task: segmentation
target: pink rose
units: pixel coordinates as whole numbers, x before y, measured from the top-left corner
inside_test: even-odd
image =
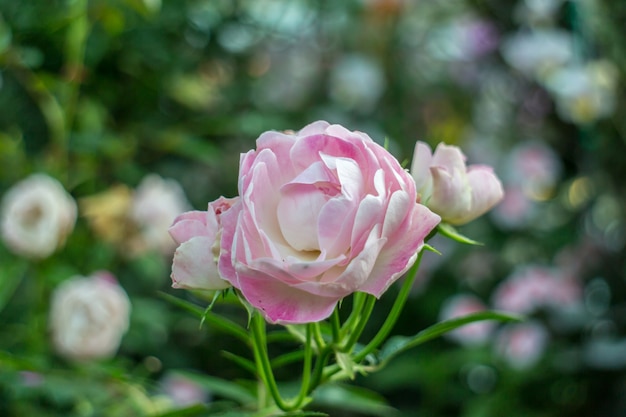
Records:
[[[358,290],[378,297],[413,264],[426,236],[441,219],[417,201],[414,181],[393,156],[364,133],[349,131],[341,126],[319,121],[307,126],[297,133],[266,132],[257,139],[257,148],[241,156],[239,178],[239,200],[221,216],[222,225],[221,250],[218,266],[220,274],[242,293],[249,303],[260,310],[269,322],[302,323],[319,321],[328,317],[339,300]]]
[[[228,288],[230,283],[221,278],[218,272],[217,265],[220,250],[219,246],[221,234],[221,215],[229,209],[239,198],[228,199],[221,197],[217,200],[210,203],[208,211],[194,211],[183,213],[176,218],[169,230],[170,234],[179,246],[176,250],[173,261],[172,272],[173,288],[179,288],[213,290],[218,290]]]
[[[457,146],[450,146],[440,143],[432,154],[429,146],[421,141],[416,143],[412,164],[411,173],[415,181],[420,201],[442,217],[442,220],[454,225],[461,225],[473,220],[486,212],[498,203],[504,197],[503,188],[501,183],[490,167],[482,165],[471,165],[467,168],[465,163],[466,157]]]

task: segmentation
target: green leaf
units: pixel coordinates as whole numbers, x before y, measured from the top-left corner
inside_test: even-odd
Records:
[[[459,233],[452,225],[445,223],[440,223],[437,227],[437,231],[444,236],[456,241],[460,243],[472,245],[483,245],[482,243],[471,239]]]
[[[256,376],[257,374],[257,369],[255,364],[251,361],[238,355],[232,353],[228,351],[222,351],[223,356],[228,359],[235,363],[242,368],[250,372]]]
[[[337,352],[335,356],[336,356],[336,361],[339,366],[351,380],[354,380],[355,374],[355,363],[351,355],[347,353]]]
[[[519,321],[524,319],[520,316],[502,312],[490,311],[484,311],[467,315],[462,317],[446,320],[435,324],[420,332],[413,336],[395,336],[390,338],[381,349],[379,356],[380,363],[379,367],[383,366],[392,358],[403,352],[469,323],[486,320],[497,320],[502,322]]]
[[[235,401],[243,405],[256,403],[256,397],[249,390],[238,384],[233,382],[212,376],[185,371],[177,371],[175,372],[187,378],[210,391],[213,394]]]
[[[387,404],[385,399],[377,393],[361,387],[339,384],[327,384],[319,387],[313,394],[313,407],[318,406],[330,407],[334,409],[356,412],[367,415],[388,417],[393,415],[398,411]]]
[[[206,416],[207,410],[207,406],[200,404],[196,404],[191,406],[162,413],[162,414],[154,415],[151,417],[187,417]]]

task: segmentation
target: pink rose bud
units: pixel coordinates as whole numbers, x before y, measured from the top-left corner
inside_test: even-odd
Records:
[[[48,257],[58,248],[63,245],[68,235],[72,232],[76,220],[77,210],[75,201],[65,190],[58,181],[44,174],[34,174],[14,185],[3,197],[0,213],[0,226],[3,239],[8,248],[15,253],[26,257],[40,259]]]
[[[118,348],[122,338],[129,326],[130,302],[124,290],[117,283],[111,274],[101,271],[89,277],[75,277],[64,282],[57,287],[52,296],[50,315],[50,326],[53,344],[58,353],[70,359],[80,360],[102,358],[114,355]]]
[[[482,165],[471,165],[467,168],[465,163],[466,157],[457,146],[450,146],[440,143],[432,154],[429,146],[421,141],[416,143],[411,169],[411,173],[415,181],[420,202],[424,204],[442,217],[442,221],[455,225],[461,225],[471,221],[488,211],[502,199],[504,194],[502,184],[490,167]]]
[[[221,219],[222,214],[228,210],[238,201],[239,197],[229,199],[222,197],[209,204],[208,211],[193,211],[184,213],[177,217],[169,230],[170,235],[179,246],[176,250],[173,261],[172,272],[173,288],[180,288],[208,290],[220,290],[230,287],[230,283],[220,277],[217,267],[217,262],[220,250],[220,240],[222,232]]]
[[[318,121],[295,133],[266,132],[257,139],[257,148],[241,156],[239,176],[239,200],[221,216],[222,226],[221,250],[218,265],[220,274],[242,293],[249,303],[261,311],[268,321],[278,323],[303,323],[320,321],[328,317],[339,300],[359,290],[378,297],[414,263],[425,238],[440,221],[439,217],[417,201],[414,181],[393,156],[364,133],[349,131],[341,126]]]

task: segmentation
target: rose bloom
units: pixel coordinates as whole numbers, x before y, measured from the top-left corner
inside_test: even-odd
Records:
[[[98,272],[89,277],[75,277],[64,282],[57,287],[52,296],[50,315],[50,328],[54,346],[58,353],[68,358],[81,360],[108,357],[114,355],[118,348],[122,337],[129,327],[130,302],[125,292],[117,283],[114,277],[109,272]]]
[[[461,225],[471,221],[488,211],[502,199],[504,194],[502,184],[490,167],[483,165],[474,165],[466,166],[466,157],[458,147],[440,143],[433,154],[426,143],[417,141],[411,168],[411,173],[415,181],[420,201],[442,217],[442,221],[455,225]]]
[[[168,228],[178,215],[188,210],[190,206],[182,188],[174,179],[164,179],[155,174],[150,174],[143,179],[136,189],[131,206],[131,218],[134,224],[138,225],[140,238],[137,249],[141,251],[142,247],[149,249],[154,249],[169,255],[174,248],[173,242],[167,232]]]
[[[413,180],[393,156],[364,133],[349,131],[341,126],[319,121],[307,126],[297,133],[266,132],[257,139],[257,148],[241,156],[238,187],[240,198],[220,213],[221,233],[218,267],[221,276],[241,292],[247,301],[261,312],[268,321],[282,323],[302,323],[319,321],[328,317],[339,300],[358,290],[378,297],[414,263],[425,238],[441,219],[424,206],[418,203]],[[209,239],[205,241],[205,253],[215,250]],[[185,250],[180,246],[178,256]]]
[[[42,259],[48,257],[58,248],[63,245],[67,237],[73,229],[76,219],[76,204],[73,198],[69,195],[58,181],[44,174],[34,174],[19,182],[6,192],[3,198],[1,207],[0,224],[3,239],[8,248],[15,253],[26,257]]]

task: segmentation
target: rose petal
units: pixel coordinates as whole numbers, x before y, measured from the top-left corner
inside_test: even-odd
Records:
[[[230,286],[228,282],[222,279],[219,275],[212,251],[212,245],[215,240],[204,237],[195,237],[181,244],[175,252],[174,257],[171,277],[173,282],[172,288],[202,289],[200,290],[217,290],[226,288]]]

